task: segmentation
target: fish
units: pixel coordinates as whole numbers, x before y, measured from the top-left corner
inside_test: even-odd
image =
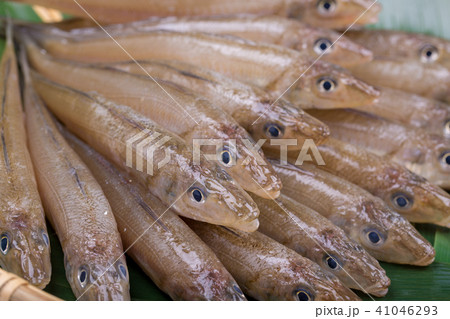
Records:
[[[360,30],[351,30],[345,34],[347,37],[371,50],[375,55],[380,56],[408,58],[414,59],[425,64],[440,64],[450,69],[450,40],[423,34],[392,30]]]
[[[43,208],[39,195],[33,167],[27,145],[19,81],[19,77],[12,36],[12,28],[10,24],[6,26],[6,45],[0,63],[0,139],[1,143],[0,164],[0,267],[25,279],[32,284],[43,289],[50,281],[51,274],[50,245]]]
[[[276,16],[251,16],[240,15],[226,18],[215,17],[211,18],[156,18],[124,24],[110,25],[105,28],[109,34],[126,34],[136,32],[145,32],[159,30],[165,30],[183,32],[204,32],[234,36],[257,42],[278,45],[305,53],[315,58],[320,58],[325,61],[345,67],[366,63],[372,60],[373,56],[372,52],[363,46],[356,43],[336,32],[328,29],[312,27],[299,21]],[[92,28],[75,25],[69,32],[74,35],[79,36],[86,34],[89,36],[98,32],[103,32],[96,25]]]
[[[56,9],[75,16],[86,18],[86,11],[99,21],[107,23],[120,23],[141,20],[154,16],[162,17],[175,16],[181,17],[186,16],[198,16],[202,17],[215,16],[227,16],[240,13],[263,15],[278,15],[302,20],[306,23],[327,28],[335,28],[340,29],[345,28],[352,24],[361,25],[376,23],[378,19],[378,15],[381,10],[381,5],[371,0],[321,0],[317,1],[311,0],[261,0],[249,2],[244,2],[236,0],[230,0],[225,4],[218,0],[176,0],[162,4],[156,0],[137,0],[126,4],[119,0],[111,0],[106,4],[101,0],[92,0],[75,2],[71,0],[18,0],[18,1]]]
[[[333,137],[342,141],[356,145],[392,161],[404,166],[413,172],[425,178],[436,185],[445,189],[450,188],[450,142],[442,136],[431,134],[423,130],[412,128],[372,115],[356,111],[348,110],[330,110],[325,112],[318,110],[310,110],[310,113],[322,120],[329,125],[333,132]]]
[[[162,202],[124,172],[115,167],[102,156],[65,129],[62,132],[70,145],[89,168],[101,186],[111,205],[127,253],[144,271],[160,289],[166,293],[174,300],[246,300],[239,286],[207,245],[201,241],[198,237],[181,219],[172,208],[165,206]]]
[[[128,271],[124,254],[122,243],[112,211],[108,201],[100,186],[88,168],[71,148],[59,132],[54,120],[34,90],[24,53],[21,62],[25,80],[24,97],[28,142],[31,156],[35,169],[39,192],[42,199],[47,217],[55,230],[62,247],[64,255],[64,265],[67,279],[73,292],[77,299],[82,300],[100,301],[107,300],[130,300]]]
[[[255,150],[254,142],[250,135],[229,115],[205,99],[176,85],[142,76],[133,75],[126,72],[94,65],[86,65],[78,63],[66,63],[62,61],[52,60],[50,56],[40,53],[37,47],[29,48],[31,65],[40,73],[52,81],[86,92],[94,90],[107,99],[117,103],[126,105],[150,119],[162,127],[173,132],[184,139],[187,143],[191,144],[197,154],[202,150],[216,162],[226,171],[246,190],[268,198],[275,198],[279,196],[282,185],[261,151]],[[73,74],[69,78],[64,74]]]
[[[375,258],[381,261],[400,264],[407,264],[419,266],[425,266],[430,264],[434,261],[435,253],[433,246],[402,216],[388,207],[381,199],[376,197],[359,187],[343,179],[321,170],[313,165],[305,163],[301,166],[272,162],[273,166],[285,185],[282,193],[313,209],[328,219],[337,226],[343,229],[347,236],[358,243]]]
[[[427,131],[432,134],[440,135],[448,139],[450,138],[450,105],[436,100],[423,97],[419,95],[408,93],[400,90],[378,87],[381,95],[371,104],[355,108],[360,111],[367,112],[404,125],[419,128]]]
[[[35,89],[55,116],[72,132],[120,168],[128,173],[157,197],[166,205],[170,206],[178,213],[190,218],[231,227],[245,231],[255,231],[259,224],[258,220],[259,210],[251,198],[226,172],[215,163],[207,160],[201,155],[199,164],[194,163],[192,149],[178,136],[166,130],[124,105],[118,105],[93,92],[78,91],[50,81],[33,70],[31,73]]]
[[[121,62],[104,64],[110,67],[135,74],[143,75],[150,74],[155,77],[185,87],[206,98],[231,116],[245,129],[249,132],[255,141],[270,139],[294,139],[298,142],[290,147],[293,149],[300,149],[307,139],[311,139],[318,145],[328,138],[330,134],[328,127],[302,110],[283,99],[276,101],[269,96],[265,91],[253,86],[237,81],[213,71],[206,70],[183,62],[159,60],[149,60],[145,61],[139,61],[139,65],[133,62]],[[271,147],[270,142],[265,142],[264,147]]]
[[[318,264],[323,270],[336,276],[346,287],[363,291],[379,297],[387,294],[390,281],[376,259],[367,253],[361,246],[346,236],[343,230],[336,226],[323,216],[306,206],[282,194],[277,200],[264,199],[252,196],[260,209],[260,226],[258,231],[268,236],[294,251]]]
[[[343,142],[334,138],[330,138],[323,144],[317,147],[326,165],[318,165],[319,168],[359,186],[373,195],[382,199],[393,210],[399,213],[409,221],[415,223],[429,223],[450,228],[450,195],[442,189],[407,169],[403,166],[383,158],[355,145]],[[288,162],[294,165],[297,160],[299,153],[288,151]]]
[[[223,227],[187,220],[186,222],[207,245],[211,248],[237,281],[244,293],[258,300],[307,301],[313,300],[317,301],[338,300],[360,300],[357,296],[340,282],[335,276],[325,272],[317,264],[259,232],[246,233]]]
[[[409,58],[387,57],[375,56],[373,60],[365,64],[348,67],[353,75],[374,86],[382,86],[400,90],[449,103],[450,103],[450,69],[438,64],[425,64],[414,59]]]
[[[255,43],[235,37],[200,33],[183,33],[171,31],[153,31],[122,35],[110,34],[114,41],[103,32],[90,36],[66,36],[51,34],[34,29],[26,28],[22,32],[30,35],[50,54],[56,57],[81,62],[121,62],[129,60],[143,60],[154,59],[173,60],[188,63],[224,74],[236,80],[257,86],[269,92],[275,100],[283,96],[296,106],[300,107],[304,104],[312,104],[317,108],[337,108],[358,106],[372,103],[380,95],[377,89],[356,78],[344,69],[324,61],[315,61],[309,56],[293,50],[273,45]]]

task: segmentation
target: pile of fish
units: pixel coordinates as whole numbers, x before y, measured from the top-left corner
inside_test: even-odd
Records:
[[[0,267],[43,289],[51,279],[50,247],[45,218],[53,225],[63,249],[66,277],[78,300],[129,300],[129,278],[125,255],[132,258],[163,292],[175,300],[323,300],[360,300],[352,289],[380,297],[387,294],[390,280],[378,261],[421,266],[433,263],[435,250],[410,222],[450,226],[450,174],[450,105],[450,41],[427,36],[400,32],[357,29],[362,25],[375,22],[381,6],[368,0],[324,0],[218,1],[214,0],[126,1],[72,0],[23,0],[83,17],[89,14],[90,20],[71,20],[47,25],[5,21],[1,29],[7,40],[0,67],[1,134],[0,171]],[[338,31],[356,25],[343,36]]]

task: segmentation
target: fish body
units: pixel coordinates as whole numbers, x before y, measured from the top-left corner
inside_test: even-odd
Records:
[[[112,165],[102,156],[71,134],[65,130],[64,135],[72,147],[91,170],[101,186],[111,205],[127,254],[131,256],[151,279],[155,282],[157,286],[175,300],[245,300],[236,282],[214,254],[176,214],[173,210],[168,207],[139,184],[134,182],[129,176]]]
[[[0,64],[0,141],[1,145],[0,164],[0,267],[21,277],[40,288],[44,288],[50,282],[51,270],[49,239],[46,227],[44,212],[36,184],[35,175],[27,145],[19,82],[19,78],[11,31],[11,27],[7,27],[7,43]]]
[[[36,48],[32,49],[32,64],[39,72],[51,80],[85,92],[95,91],[107,99],[130,107],[152,120],[164,128],[173,132],[184,139],[189,144],[195,145],[203,140],[204,145],[201,150],[213,156],[217,163],[225,170],[245,189],[264,197],[275,198],[279,196],[281,183],[262,153],[253,150],[253,140],[250,136],[232,117],[210,102],[176,85],[151,79],[147,75],[139,76],[121,71],[100,66],[69,63],[53,60],[47,55],[42,55]],[[215,141],[211,146],[210,140]],[[72,74],[68,78],[65,74]]]
[[[384,200],[389,207],[400,214],[411,222],[418,223],[431,223],[450,228],[450,197],[445,191],[398,164],[383,158],[352,144],[346,143],[330,137],[326,142],[317,147],[325,163],[319,168],[349,181],[368,191],[372,194]],[[289,156],[289,162],[294,164],[298,156],[298,152],[291,152]]]
[[[450,103],[450,69],[439,64],[425,64],[419,61],[412,59],[393,57],[379,57],[375,56],[373,60],[365,64],[349,67],[353,75],[373,85],[382,86],[405,91],[413,94],[417,94],[429,98],[439,100]]]
[[[411,128],[371,115],[356,111],[342,110],[331,110],[327,111],[315,110],[309,112],[329,125],[333,132],[333,137],[348,143],[356,145],[400,164],[417,174],[427,179],[431,182],[441,187],[446,188],[450,188],[450,142],[442,136],[430,134],[428,132],[415,128]]]
[[[372,52],[362,46],[351,41],[338,33],[328,29],[315,28],[296,20],[273,16],[236,16],[225,18],[177,18],[151,19],[124,24],[106,26],[106,30],[112,34],[121,34],[137,32],[145,32],[159,30],[166,30],[182,32],[204,32],[234,36],[257,42],[278,45],[308,54],[312,57],[317,58],[323,54],[322,60],[345,67],[365,63],[373,60]],[[104,32],[96,28],[81,28],[70,29],[70,33],[78,36],[84,34],[91,35],[97,32]]]
[[[375,55],[380,56],[410,58],[425,64],[440,64],[450,69],[450,41],[445,39],[423,34],[413,33],[391,30],[352,30],[345,34],[349,38],[373,51]]]
[[[154,60],[152,61],[140,61],[139,65],[133,62],[128,62],[108,64],[108,66],[130,73],[143,75],[150,74],[155,77],[185,87],[206,98],[231,116],[245,129],[250,133],[254,140],[258,141],[262,139],[295,139],[297,143],[292,149],[300,149],[304,143],[306,139],[311,139],[317,144],[321,144],[329,135],[329,131],[326,126],[289,102],[282,99],[275,101],[268,93],[254,86],[239,82],[215,72],[197,67],[182,62],[172,61]],[[270,147],[270,143],[266,141],[265,146]]]
[[[101,188],[87,167],[70,147],[59,132],[50,114],[45,108],[42,102],[33,89],[30,78],[26,75],[26,86],[24,94],[24,102],[27,122],[28,138],[31,156],[35,167],[39,190],[47,216],[55,229],[63,249],[66,277],[77,299],[82,300],[130,300],[128,273],[120,235],[117,229],[117,225],[106,197]]]
[[[353,292],[347,288],[334,276],[324,272],[318,265],[268,237],[258,232],[249,234],[222,227],[191,221],[187,221],[188,224],[207,245],[211,248],[237,281],[245,293],[258,300],[298,300],[302,301],[311,300],[360,300]]]
[[[423,266],[430,264],[434,261],[435,252],[431,244],[425,240],[409,222],[387,206],[380,198],[375,197],[359,187],[331,174],[321,170],[310,164],[304,164],[300,167],[289,164],[283,165],[274,163],[274,167],[285,185],[282,193],[313,209],[344,230],[348,237],[357,242],[374,257],[379,260],[393,263],[408,264]]]
[[[246,231],[255,231],[258,227],[258,219],[259,211],[251,198],[231,177],[216,164],[208,161],[201,156],[199,165],[193,162],[193,150],[179,137],[125,106],[115,104],[94,93],[87,93],[71,89],[47,80],[36,73],[32,73],[34,86],[49,108],[69,129],[118,166],[129,173],[165,204],[187,217],[213,223],[222,224]],[[153,167],[153,163],[160,163],[159,167]]]
[[[283,96],[297,106],[305,104],[321,108],[329,108],[350,107],[369,104],[380,94],[375,88],[353,77],[348,71],[323,61],[314,61],[307,55],[289,49],[267,44],[259,44],[233,37],[198,33],[182,33],[170,31],[152,31],[121,35],[112,34],[116,42],[112,40],[104,34],[96,34],[90,37],[51,35],[35,30],[27,29],[50,54],[56,57],[84,62],[117,62],[130,60],[129,53],[137,60],[159,59],[180,61],[188,63],[224,74],[236,80],[260,87],[266,90],[276,99]]]
[[[420,128],[433,134],[440,135],[446,138],[450,138],[450,105],[445,103],[399,90],[378,87],[381,95],[371,104],[355,108],[358,110],[373,114],[404,125]]]
[[[323,270],[337,276],[347,287],[363,291],[378,296],[384,296],[387,292],[390,281],[385,272],[376,260],[371,256],[358,244],[346,236],[343,230],[336,226],[320,214],[309,208],[282,194],[279,199],[270,200],[254,197],[255,201],[260,209],[260,226],[258,231],[276,240],[280,243],[318,264]]]
[[[202,17],[213,16],[227,16],[240,13],[263,15],[277,15],[299,19],[309,24],[329,28],[345,28],[351,24],[362,25],[376,22],[381,8],[379,4],[374,3],[370,0],[325,0],[321,1],[309,0],[268,0],[246,1],[231,0],[224,3],[218,0],[172,0],[162,3],[156,0],[136,0],[127,4],[119,0],[111,0],[107,2],[100,0],[81,0],[77,2],[70,0],[19,0],[19,1],[57,9],[70,14],[86,18],[85,10],[91,14],[97,20],[109,23],[120,23],[141,20],[154,16],[162,17],[177,16],[198,16]]]

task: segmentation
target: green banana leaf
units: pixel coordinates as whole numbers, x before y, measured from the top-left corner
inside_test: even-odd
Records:
[[[450,230],[431,225],[416,225],[418,229],[434,246],[436,250],[436,261],[428,267],[418,267],[381,263],[392,282],[389,292],[384,298],[375,298],[379,300],[450,300]],[[420,32],[438,36],[450,39],[450,3],[446,0],[379,0],[384,9],[380,17],[380,22],[369,28],[381,28]],[[60,244],[53,229],[49,226],[49,230],[52,252],[51,252],[53,271],[52,280],[45,290],[65,300],[76,300],[66,279],[63,261],[63,255]],[[133,300],[171,300],[168,296],[157,288],[154,284],[130,258],[127,259],[130,277],[131,296]],[[0,2],[0,16],[9,16],[16,19],[36,22],[40,19],[29,6],[15,3]],[[0,57],[4,46],[4,41],[0,38]],[[357,292],[365,300],[371,300],[367,295]]]

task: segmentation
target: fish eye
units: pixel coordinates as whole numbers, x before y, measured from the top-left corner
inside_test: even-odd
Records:
[[[320,91],[323,92],[329,93],[334,91],[337,86],[337,85],[336,81],[331,78],[327,77],[325,77],[318,80],[317,84]]]
[[[444,133],[446,136],[450,136],[450,120],[447,120],[447,121],[444,126]]]
[[[8,234],[7,233],[3,233],[1,234],[0,245],[0,250],[3,255],[6,255],[8,252],[10,248],[10,239]]]
[[[395,206],[400,209],[404,209],[409,207],[412,202],[412,201],[409,197],[404,194],[396,194],[392,199]]]
[[[78,271],[78,280],[81,287],[84,288],[86,287],[88,280],[88,270],[85,266],[81,266]]]
[[[334,270],[338,268],[339,267],[339,263],[337,258],[333,256],[327,254],[325,257],[325,262],[330,269]]]
[[[49,240],[48,234],[44,231],[42,231],[42,238],[46,246],[48,247],[50,243]]]
[[[335,11],[337,5],[335,0],[320,0],[317,2],[317,6],[319,13],[324,14],[329,14]]]
[[[283,136],[284,132],[283,128],[279,125],[274,123],[270,123],[266,125],[265,130],[267,136],[271,138],[280,138]]]
[[[124,264],[120,263],[119,262],[118,267],[119,273],[122,279],[127,279],[128,274],[127,269]]]
[[[223,148],[219,155],[219,161],[226,166],[230,167],[233,163],[233,156],[230,150],[226,148]]]
[[[190,189],[191,199],[198,203],[203,203],[205,200],[205,196],[202,190],[201,191],[198,187],[194,187]]]
[[[327,53],[329,52],[329,48],[331,48],[332,44],[333,43],[329,40],[324,38],[316,41],[314,47],[314,51],[319,55],[325,52]]]
[[[446,167],[450,167],[450,151],[447,151],[442,154],[444,155],[441,155],[441,160],[442,164]]]
[[[383,240],[383,237],[379,231],[372,229],[366,231],[366,237],[369,242],[375,245],[379,245],[382,244]]]
[[[295,294],[298,300],[301,301],[310,301],[314,300],[314,297],[308,290],[304,289],[299,289],[295,291]]]
[[[429,44],[427,44],[421,48],[420,53],[420,58],[422,62],[426,63],[430,63],[436,61],[439,57],[439,52],[438,48],[433,45]]]

